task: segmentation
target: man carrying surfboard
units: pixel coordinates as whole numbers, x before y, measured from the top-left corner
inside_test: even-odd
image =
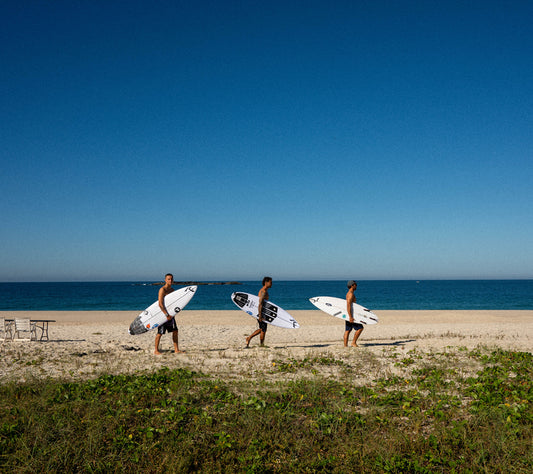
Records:
[[[185,351],[179,351],[178,342],[178,330],[174,316],[171,316],[164,304],[165,295],[166,296],[174,291],[172,285],[174,284],[173,275],[169,273],[165,275],[165,284],[159,291],[158,298],[159,306],[162,311],[167,317],[167,322],[158,327],[158,331],[155,337],[155,354],[160,356],[159,345],[161,337],[165,332],[171,332],[174,346],[174,353],[180,353]]]
[[[268,289],[272,287],[272,277],[264,277],[262,283],[263,286],[258,295],[259,299],[258,308],[258,319],[259,327],[256,331],[246,338],[246,345],[247,349],[251,340],[254,336],[260,335],[260,345],[263,346],[266,333],[267,329],[267,323],[263,319],[262,313],[263,307],[263,303],[269,300],[269,296]]]
[[[346,297],[347,307],[347,311],[349,319],[345,322],[344,345],[346,348],[348,345],[349,336],[353,328],[355,331],[352,346],[358,347],[356,343],[364,328],[362,324],[355,322],[353,315],[353,309],[352,304],[356,302],[356,298],[354,293],[357,288],[357,283],[353,279],[347,282],[348,290]]]

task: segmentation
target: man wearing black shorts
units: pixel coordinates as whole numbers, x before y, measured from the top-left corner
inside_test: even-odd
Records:
[[[263,286],[258,295],[259,299],[258,312],[258,318],[259,328],[252,334],[246,338],[246,345],[247,349],[251,340],[254,336],[260,335],[260,343],[263,347],[266,333],[267,329],[267,323],[263,320],[262,313],[263,307],[263,303],[269,299],[268,289],[272,287],[272,277],[264,277],[262,284]]]
[[[185,352],[179,350],[178,343],[178,330],[175,318],[170,316],[164,304],[164,297],[174,291],[172,287],[174,282],[172,274],[168,273],[165,277],[165,284],[159,291],[158,298],[159,306],[162,311],[167,317],[167,321],[158,327],[158,332],[155,338],[155,354],[160,356],[159,345],[161,336],[167,332],[172,333],[173,344],[175,353]]]
[[[347,348],[350,333],[352,329],[355,330],[353,341],[351,345],[358,348],[357,343],[356,343],[364,328],[362,324],[356,323],[353,317],[353,312],[352,303],[356,303],[356,298],[354,293],[357,288],[357,284],[354,280],[350,280],[347,284],[349,290],[346,296],[347,304],[347,312],[350,319],[345,322],[344,345]]]

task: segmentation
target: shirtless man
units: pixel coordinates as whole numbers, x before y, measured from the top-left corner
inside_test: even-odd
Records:
[[[172,286],[174,282],[172,274],[169,273],[165,275],[165,284],[159,291],[158,298],[159,306],[164,314],[167,316],[167,322],[158,327],[158,331],[155,338],[155,355],[161,355],[159,348],[159,343],[162,335],[166,332],[171,332],[174,346],[174,353],[181,353],[185,351],[179,351],[178,342],[178,329],[176,323],[175,318],[170,316],[164,304],[164,300],[165,296],[173,292],[174,290]]]
[[[262,283],[263,286],[258,295],[259,299],[258,312],[258,319],[259,327],[256,331],[246,338],[246,347],[248,348],[250,342],[252,338],[260,334],[260,345],[263,346],[266,333],[267,329],[267,323],[264,321],[262,316],[263,302],[268,300],[269,296],[268,289],[272,287],[272,277],[264,277]]]
[[[347,348],[350,333],[353,328],[355,331],[353,341],[351,345],[358,348],[357,343],[356,343],[364,328],[363,325],[354,321],[352,303],[356,303],[356,298],[354,293],[357,288],[357,284],[354,280],[350,280],[347,284],[349,289],[346,296],[347,306],[347,311],[349,318],[349,320],[345,322],[344,345]]]

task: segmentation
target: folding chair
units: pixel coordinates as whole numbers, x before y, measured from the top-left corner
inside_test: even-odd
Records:
[[[23,341],[27,341],[36,340],[36,331],[35,324],[30,321],[30,319],[20,318],[15,318],[14,329],[13,333],[17,335],[12,340]]]
[[[13,339],[13,321],[6,321],[4,316],[3,316],[1,317],[0,318],[0,341],[4,342],[4,341]]]

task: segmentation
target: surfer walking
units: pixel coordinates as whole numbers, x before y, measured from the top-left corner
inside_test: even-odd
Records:
[[[165,275],[165,282],[164,286],[160,288],[158,296],[158,302],[160,308],[167,318],[168,321],[158,327],[158,331],[155,337],[155,354],[160,356],[159,345],[161,336],[167,332],[171,332],[175,353],[185,352],[179,350],[178,343],[178,328],[174,317],[170,315],[164,304],[164,298],[175,290],[171,287],[174,283],[173,275],[169,273]]]
[[[246,338],[246,345],[247,349],[251,340],[254,336],[260,335],[260,345],[263,346],[267,329],[267,323],[263,319],[262,315],[263,307],[263,303],[269,299],[269,295],[268,291],[272,286],[272,277],[264,277],[262,283],[262,287],[258,295],[259,300],[258,309],[258,319],[259,327],[256,331]]]
[[[348,290],[346,295],[347,311],[349,319],[345,322],[344,345],[346,347],[348,346],[348,342],[351,331],[355,330],[353,341],[351,345],[354,347],[358,347],[357,343],[356,343],[364,328],[362,324],[356,323],[353,317],[353,309],[352,304],[356,302],[356,298],[354,293],[357,288],[357,283],[353,279],[347,282]]]

